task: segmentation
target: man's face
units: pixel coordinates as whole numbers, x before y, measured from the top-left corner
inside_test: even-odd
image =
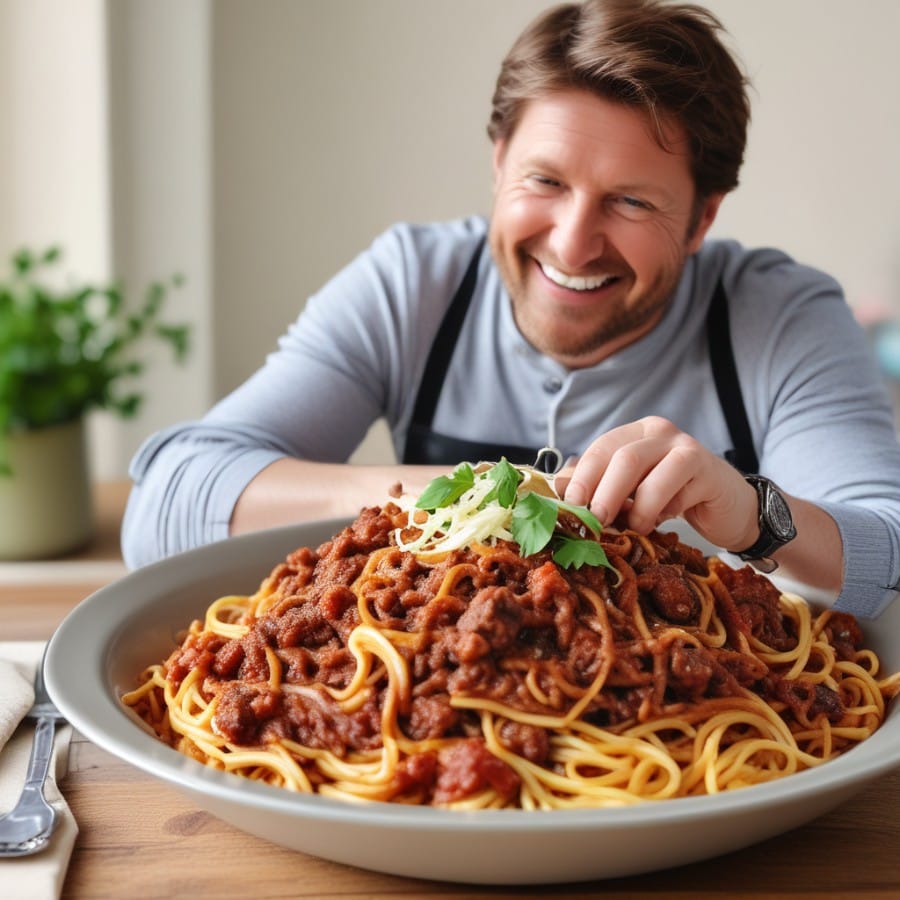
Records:
[[[697,223],[692,223],[695,193],[683,130],[673,125],[668,135],[670,150],[658,146],[643,114],[579,90],[552,93],[529,102],[512,137],[494,144],[494,201],[489,244],[511,298],[517,327],[533,346],[572,369],[592,365],[648,332],[661,319],[688,256],[698,249],[718,209],[721,194],[704,202]]]

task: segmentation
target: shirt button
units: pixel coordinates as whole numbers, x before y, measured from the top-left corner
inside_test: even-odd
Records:
[[[560,391],[563,385],[562,379],[556,376],[549,376],[543,383],[543,389],[548,394],[554,394]]]

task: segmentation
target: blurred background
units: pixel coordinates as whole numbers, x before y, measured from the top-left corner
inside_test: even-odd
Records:
[[[119,277],[136,287],[178,271],[186,285],[173,296],[169,316],[193,323],[193,350],[186,366],[174,366],[163,349],[151,350],[143,412],[127,424],[100,413],[91,422],[91,459],[96,478],[120,478],[141,439],[162,426],[198,416],[255,370],[310,294],[392,222],[442,219],[490,210],[490,146],[484,129],[499,61],[519,31],[547,2],[539,0],[0,0],[0,251],[5,259],[19,246],[63,245],[67,270],[89,280]],[[706,5],[722,19],[753,82],[754,116],[741,188],[726,200],[714,232],[753,245],[774,245],[837,276],[860,318],[869,324],[891,322],[900,310],[900,86],[896,49],[900,10],[898,0],[707,0]],[[359,462],[391,458],[384,435],[377,427],[355,457]]]

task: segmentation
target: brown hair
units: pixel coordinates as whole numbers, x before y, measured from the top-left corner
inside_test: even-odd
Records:
[[[717,33],[725,30],[717,18],[701,7],[688,4],[670,4],[656,0],[587,0],[553,7],[541,14],[527,27],[504,59],[496,85],[488,131],[492,140],[510,138],[528,101],[549,92],[576,88],[646,111],[660,146],[667,147],[664,125],[673,119],[684,128],[690,143],[691,166],[698,199],[736,188],[743,158],[750,112],[746,78]]]

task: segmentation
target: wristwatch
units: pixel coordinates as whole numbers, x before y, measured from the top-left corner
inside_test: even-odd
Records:
[[[746,475],[745,480],[756,489],[758,500],[758,523],[760,534],[758,540],[743,551],[732,551],[744,561],[752,562],[756,568],[765,573],[769,573],[775,570],[778,564],[770,557],[774,552],[792,540],[797,534],[788,503],[779,489],[771,480],[759,475]]]

